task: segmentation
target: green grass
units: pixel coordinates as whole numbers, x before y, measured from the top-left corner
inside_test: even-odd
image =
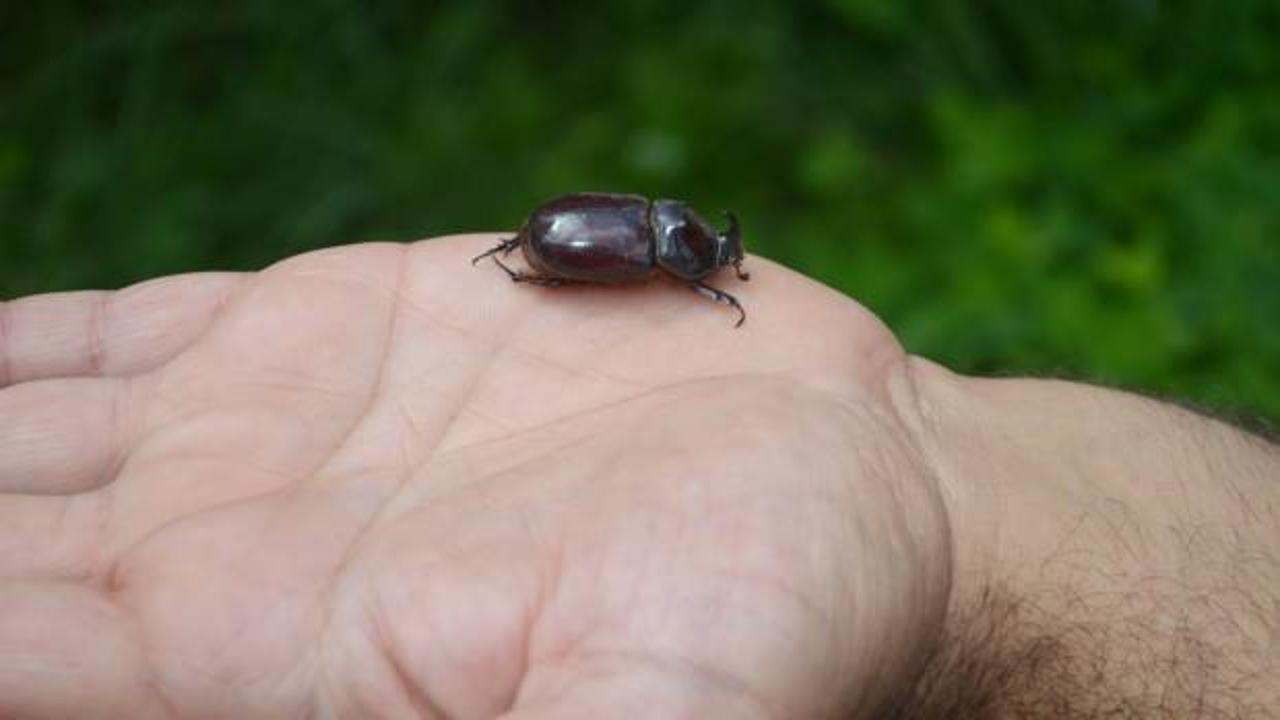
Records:
[[[67,288],[121,286],[150,276],[197,269],[249,269],[324,244],[513,228],[536,202],[572,189],[618,190],[687,199],[709,215],[730,207],[742,216],[750,247],[847,292],[883,315],[911,349],[968,372],[1067,374],[1181,396],[1222,410],[1280,416],[1280,7],[1268,0],[1221,3],[830,0],[810,3],[668,2],[594,4],[329,2],[115,3],[111,10],[53,1],[0,8],[0,298]]]

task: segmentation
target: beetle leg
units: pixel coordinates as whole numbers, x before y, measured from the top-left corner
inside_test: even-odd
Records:
[[[737,310],[740,316],[734,328],[739,327],[744,323],[746,316],[745,311],[741,305],[735,297],[728,293],[707,285],[699,281],[692,281],[689,285],[690,289],[717,302],[725,303]]]
[[[471,262],[474,266],[480,259],[500,253],[505,256],[511,253],[515,248],[519,246],[519,237],[517,236],[502,241],[496,246],[473,258]]]
[[[547,287],[559,287],[577,282],[573,280],[532,274],[512,269],[503,263],[496,257],[494,257],[494,262],[505,271],[512,281],[516,283],[527,283]]]

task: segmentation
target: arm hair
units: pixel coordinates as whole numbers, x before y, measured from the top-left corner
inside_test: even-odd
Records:
[[[1058,547],[1044,547],[1032,565],[993,567],[953,609],[945,630],[916,681],[877,717],[911,720],[966,719],[1218,718],[1280,718],[1280,531],[1280,458],[1280,447],[1266,422],[1239,427],[1206,410],[1105,389],[1051,382],[1033,388],[1030,402],[1017,390],[981,400],[997,419],[1007,410],[1010,424],[992,423],[1013,438],[1027,418],[1043,418],[1094,402],[1079,396],[1094,393],[1109,410],[1069,428],[1047,446],[1061,449],[1015,467],[1033,468],[1029,476],[998,479],[958,472],[966,483],[1004,487],[1006,492],[1035,494],[1058,483],[1090,501],[1060,511],[1080,521]],[[1090,459],[1064,475],[1057,464],[1083,456]],[[1187,507],[1168,502],[1173,487]],[[992,512],[992,506],[979,502],[977,512]],[[1071,396],[1075,406],[1052,402]]]

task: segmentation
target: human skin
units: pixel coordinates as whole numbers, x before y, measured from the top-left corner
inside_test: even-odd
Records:
[[[467,263],[499,237],[473,234],[406,245],[355,245],[298,256],[258,273],[176,276],[112,293],[71,293],[19,299],[0,306],[0,718],[668,718],[1031,717],[1035,711],[1110,709],[1259,708],[1276,699],[1280,459],[1272,445],[1206,418],[1122,393],[1067,383],[968,379],[906,354],[887,328],[858,303],[768,261],[750,258],[751,283],[717,279],[745,304],[748,323],[734,331],[733,313],[673,284],[547,289],[513,285],[496,269]],[[1189,657],[1209,680],[1198,687],[1156,687]],[[1102,657],[1110,673],[1090,677]]]

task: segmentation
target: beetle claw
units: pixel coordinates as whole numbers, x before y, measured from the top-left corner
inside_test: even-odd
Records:
[[[510,254],[519,244],[518,236],[502,241],[497,245],[471,259],[471,263],[474,267],[481,259],[501,253],[504,255]]]
[[[533,274],[513,269],[502,262],[498,257],[493,257],[494,261],[509,277],[514,284],[525,283],[546,287],[560,287],[575,283],[572,279],[559,278]]]
[[[520,281],[520,274],[503,263],[496,255],[493,259],[495,264],[499,266],[509,277],[513,283]]]
[[[717,302],[723,303],[728,305],[735,309],[739,314],[739,318],[733,327],[738,328],[745,322],[746,316],[745,310],[739,302],[733,295],[713,287],[707,285],[699,281],[694,281],[689,284],[690,289]]]

